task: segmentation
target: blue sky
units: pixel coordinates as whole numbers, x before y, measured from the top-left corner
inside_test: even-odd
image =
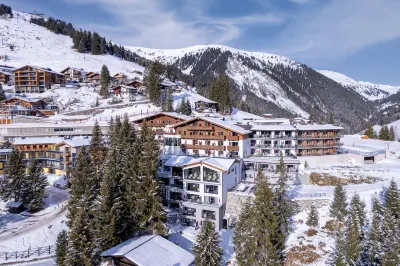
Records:
[[[306,64],[316,69],[337,71],[359,80],[385,84],[400,85],[400,19],[398,13],[400,6],[400,0],[115,0],[2,0],[16,10],[28,12],[36,11],[71,22],[77,27],[96,31],[115,42],[126,45],[156,48],[179,48],[199,44],[223,44],[240,49],[280,54]]]

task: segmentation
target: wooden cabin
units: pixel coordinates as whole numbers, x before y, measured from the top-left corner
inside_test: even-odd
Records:
[[[143,82],[140,80],[134,80],[130,82],[126,85],[128,86],[135,87],[133,88],[138,88],[142,86],[143,86]]]
[[[0,83],[7,84],[12,81],[13,75],[13,74],[8,72],[2,71],[0,71]]]
[[[40,67],[36,66],[26,65],[26,66],[13,70],[14,75],[15,93],[41,93],[51,88],[52,85],[57,84],[65,85],[65,75],[54,71],[49,68]]]
[[[57,106],[51,106],[46,103],[43,99],[37,98],[29,98],[14,96],[14,97],[4,100],[0,102],[0,114],[5,115],[16,115],[35,116],[48,117],[46,116],[54,115],[57,110]]]
[[[128,76],[122,73],[118,73],[114,75],[114,78],[118,80],[126,79],[127,77]]]
[[[96,84],[100,84],[101,77],[99,73],[93,72],[88,72],[85,76],[86,83],[87,82]]]

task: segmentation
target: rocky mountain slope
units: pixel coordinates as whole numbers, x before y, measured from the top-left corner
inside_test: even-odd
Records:
[[[151,60],[158,60],[180,69],[183,73],[192,77],[192,82],[200,92],[207,93],[207,88],[217,74],[225,73],[232,79],[234,87],[232,95],[237,104],[244,99],[252,111],[258,113],[266,112],[272,113],[276,116],[295,116],[310,117],[318,121],[327,121],[332,113],[336,122],[345,126],[350,133],[362,128],[368,118],[374,118],[374,104],[370,103],[356,91],[350,89],[305,65],[282,56],[272,54],[244,51],[220,45],[205,45],[171,50],[156,50],[139,47],[126,47],[141,56]]]
[[[386,98],[396,93],[400,90],[400,86],[383,85],[371,83],[369,82],[357,81],[347,76],[340,73],[325,70],[321,70],[320,73],[335,81],[339,83],[345,87],[353,90],[368,100],[372,101],[377,100],[381,100]]]

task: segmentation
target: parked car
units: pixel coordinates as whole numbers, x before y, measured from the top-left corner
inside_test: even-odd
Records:
[[[80,83],[77,81],[68,81],[67,83],[66,81],[65,87],[71,87],[69,88],[77,87],[79,88],[80,87]]]

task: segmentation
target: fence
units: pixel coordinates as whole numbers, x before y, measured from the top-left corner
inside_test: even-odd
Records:
[[[325,193],[302,193],[297,195],[297,198],[322,198],[327,197],[327,194]]]
[[[56,246],[54,245],[51,245],[47,246],[39,247],[35,248],[31,248],[27,250],[22,251],[6,252],[0,252],[0,261],[11,261],[33,257],[33,258],[42,256],[47,255],[54,255],[56,250]]]

